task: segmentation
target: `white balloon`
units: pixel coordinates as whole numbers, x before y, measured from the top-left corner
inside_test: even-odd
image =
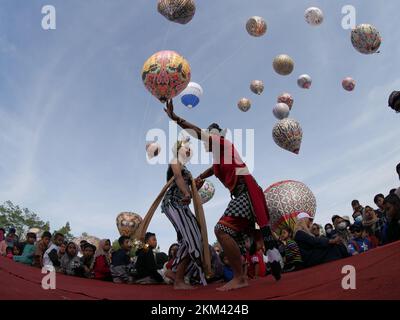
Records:
[[[273,113],[276,118],[280,120],[284,119],[288,117],[290,113],[290,109],[288,105],[284,103],[278,103],[273,109]]]
[[[304,74],[300,76],[297,81],[299,87],[305,89],[310,89],[312,83],[312,79],[309,75],[305,74]]]

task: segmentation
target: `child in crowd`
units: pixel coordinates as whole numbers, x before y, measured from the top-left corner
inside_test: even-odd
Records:
[[[348,246],[348,250],[349,254],[353,256],[364,252],[368,251],[370,247],[371,246],[369,241],[367,238],[363,238],[363,233],[364,229],[362,225],[357,223],[350,226],[350,232],[352,233],[352,237],[349,242]]]
[[[16,234],[16,229],[14,228],[10,228],[7,237],[5,239],[7,246],[8,247],[12,247],[12,248],[19,243],[19,238]]]
[[[88,278],[93,278],[94,276],[92,266],[93,268],[94,255],[96,248],[95,246],[87,242],[83,247],[83,255],[80,259],[80,266],[75,272],[77,276]]]
[[[165,264],[163,269],[164,277],[164,281],[169,284],[173,283],[175,279],[175,272],[171,271],[178,252],[179,246],[176,242],[170,246],[170,247],[168,251],[168,260]]]
[[[231,281],[233,278],[233,271],[229,263],[228,257],[227,257],[223,251],[221,252],[220,253],[220,258],[222,261],[224,265],[223,272],[224,281],[227,282]]]
[[[119,245],[120,249],[114,252],[113,252],[112,256],[111,265],[110,269],[114,284],[115,283],[132,283],[132,278],[129,273],[129,269],[130,259],[129,254],[131,249],[130,238],[126,236],[121,236],[118,240]]]
[[[258,239],[258,237],[256,237],[253,242],[250,248],[249,255],[247,255],[248,263],[248,277],[252,279],[256,279],[259,277],[265,277],[266,275],[266,265],[264,261],[264,257],[263,250],[264,244],[262,240],[263,239]]]
[[[111,259],[111,241],[108,239],[104,239],[100,241],[99,246],[95,253],[94,257],[93,270],[95,279],[107,281],[112,281],[111,273],[110,269]]]
[[[46,251],[43,256],[43,266],[47,268],[49,270],[56,270],[54,269],[60,267],[60,262],[58,253],[59,251],[60,246],[63,244],[64,240],[64,235],[60,233],[55,233],[53,242]]]
[[[27,240],[23,250],[22,255],[13,257],[13,260],[17,262],[23,263],[28,265],[32,265],[33,261],[33,258],[35,250],[35,246],[34,244],[36,240],[36,234],[34,233],[28,233],[27,236]]]
[[[6,254],[7,245],[5,239],[5,230],[4,228],[0,228],[0,256],[5,256]]]
[[[154,250],[157,246],[157,240],[155,234],[148,232],[145,236],[145,246],[137,251],[137,259],[136,266],[138,281],[138,283],[164,283],[163,277],[161,273],[157,268]]]
[[[41,239],[35,246],[35,251],[33,259],[33,266],[40,268],[44,267],[43,266],[43,256],[46,251],[48,248],[51,241],[51,233],[47,231],[44,231],[42,235]]]
[[[81,240],[79,244],[79,248],[77,256],[80,258],[83,256],[84,246],[87,242],[86,240]]]
[[[66,252],[65,253],[62,257],[60,261],[61,272],[68,275],[76,275],[75,271],[79,268],[80,264],[80,260],[78,256],[77,257],[78,250],[77,245],[73,242],[69,242],[66,248]]]
[[[14,257],[13,253],[13,249],[15,248],[7,247],[6,250],[6,258],[13,260],[13,255]]]
[[[293,231],[288,227],[284,227],[281,232],[280,239],[284,245],[284,254],[283,258],[284,262],[284,272],[290,272],[301,269],[302,264],[302,260],[299,248],[297,244],[293,239]]]

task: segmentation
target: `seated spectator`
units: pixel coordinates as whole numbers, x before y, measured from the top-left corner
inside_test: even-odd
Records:
[[[350,228],[350,232],[352,233],[352,237],[349,242],[348,247],[348,251],[351,256],[356,255],[365,252],[369,250],[371,245],[368,239],[363,237],[363,233],[364,229],[362,225],[360,224],[353,224]]]
[[[311,230],[312,234],[316,237],[319,237],[321,233],[320,230],[320,225],[319,225],[315,223],[314,222],[311,228]]]
[[[347,248],[348,243],[351,237],[351,234],[348,229],[350,225],[350,221],[346,217],[342,217],[338,215],[334,215],[332,218],[332,221],[335,229],[335,233],[334,238],[340,238],[342,241],[343,245]]]
[[[222,261],[224,266],[223,269],[223,277],[225,282],[228,282],[232,280],[233,278],[233,271],[229,263],[228,257],[226,256],[224,252],[220,252],[220,258]]]
[[[323,237],[316,238],[311,232],[310,229],[312,221],[310,216],[306,213],[300,213],[297,217],[297,221],[294,233],[294,239],[299,247],[304,267],[309,267],[324,263],[343,258],[349,256],[346,247],[344,246],[340,237],[329,240]]]
[[[56,233],[53,239],[53,243],[51,243],[49,247],[46,251],[43,256],[43,265],[49,270],[55,270],[60,267],[60,263],[58,254],[59,248],[63,243],[64,241],[64,235],[60,233]]]
[[[248,268],[247,273],[249,278],[252,279],[256,279],[260,277],[265,277],[266,275],[266,265],[264,261],[264,257],[262,249],[264,244],[262,240],[260,239],[254,239],[250,247],[248,258]]]
[[[118,241],[120,248],[116,251],[112,253],[112,257],[110,270],[114,283],[132,283],[132,278],[129,273],[130,256],[129,255],[131,249],[130,238],[126,236],[121,236]]]
[[[75,274],[78,276],[88,278],[93,278],[94,276],[93,271],[94,255],[96,250],[95,246],[87,242],[87,243],[84,244],[83,249],[83,255],[80,259],[80,265],[78,269],[76,269]]]
[[[6,258],[13,260],[13,259],[14,253],[13,255],[14,248],[8,247],[6,249]],[[16,255],[19,255],[19,251],[18,254]]]
[[[352,216],[355,222],[360,222],[362,221],[362,217],[364,214],[364,209],[362,205],[360,204],[358,200],[353,200],[351,204],[353,211],[353,212]]]
[[[110,269],[111,261],[111,252],[110,254],[111,246],[111,241],[108,239],[104,239],[100,241],[99,246],[95,253],[94,257],[94,261],[93,270],[95,279],[106,281],[112,281],[111,273]]]
[[[79,269],[80,265],[80,259],[77,255],[78,250],[77,245],[73,242],[69,242],[67,245],[65,254],[62,257],[60,261],[61,272],[68,275],[76,275],[75,270]]]
[[[19,238],[16,234],[16,229],[14,228],[10,228],[8,233],[5,239],[7,246],[12,248],[19,243]]]
[[[382,244],[383,234],[384,227],[386,222],[386,219],[383,215],[381,219],[377,216],[376,211],[372,208],[366,205],[365,212],[362,223],[366,233],[367,233],[371,242],[371,248],[374,248],[379,245]]]
[[[67,245],[68,245],[68,242],[66,241],[64,241],[60,246],[58,254],[60,260],[64,254],[65,254]]]
[[[168,251],[168,260],[164,265],[163,271],[164,277],[164,281],[169,284],[173,283],[175,279],[175,272],[172,270],[174,265],[174,262],[176,258],[179,246],[176,242],[170,246],[170,247]]]
[[[27,240],[22,253],[19,257],[14,255],[13,260],[17,262],[23,263],[28,265],[32,265],[33,261],[34,251],[35,253],[35,248],[36,234],[34,233],[28,233],[27,236]]]
[[[7,254],[6,249],[7,249],[7,245],[5,239],[5,229],[1,228],[0,229],[0,256],[5,256]]]
[[[326,238],[331,239],[333,239],[336,235],[336,231],[334,229],[332,224],[329,223],[324,226],[325,234]]]
[[[148,232],[145,236],[145,246],[137,251],[136,272],[137,270],[138,283],[146,284],[151,283],[164,283],[163,277],[159,271],[156,263],[154,250],[157,246],[157,240],[155,234]]]
[[[81,240],[79,244],[79,248],[77,256],[80,258],[83,256],[84,246],[87,243],[89,243],[85,240]]]
[[[385,226],[384,231],[383,237],[383,241],[385,244],[394,242],[400,240],[400,198],[395,195],[396,194],[391,194],[385,198],[385,209],[387,216],[388,221]]]
[[[47,231],[44,231],[42,235],[41,239],[35,246],[35,251],[33,261],[33,266],[40,268],[44,267],[43,266],[43,256],[50,244],[51,240],[51,233]]]
[[[383,194],[377,194],[374,198],[374,202],[378,208],[379,209],[375,210],[376,213],[378,218],[380,219],[385,218],[386,220],[386,215],[384,209],[384,200],[385,198]]]
[[[284,251],[282,257],[283,257],[284,265],[283,272],[290,272],[301,269],[302,265],[302,260],[299,248],[297,244],[293,239],[293,231],[288,227],[284,227],[281,233],[280,239],[284,246]]]
[[[211,270],[212,274],[211,277],[207,280],[210,282],[215,282],[223,279],[223,264],[221,260],[219,255],[211,245],[210,244],[209,249],[211,257]],[[198,279],[199,281],[200,283],[200,279]]]
[[[216,253],[219,255],[222,251],[221,247],[219,243],[215,243],[213,247]]]

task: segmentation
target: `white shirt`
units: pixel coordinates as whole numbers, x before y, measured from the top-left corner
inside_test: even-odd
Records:
[[[59,249],[60,248],[56,245],[52,243],[49,247],[44,254],[43,259],[43,263],[44,267],[54,267],[52,262],[49,256],[49,254],[52,250],[56,249],[56,250],[58,254]]]

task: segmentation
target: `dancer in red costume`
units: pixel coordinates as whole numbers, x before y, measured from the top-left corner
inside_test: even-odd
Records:
[[[206,150],[213,153],[213,166],[201,174],[195,181],[199,188],[207,177],[215,175],[231,193],[231,200],[223,215],[215,227],[216,236],[231,264],[234,274],[234,278],[218,290],[224,291],[236,289],[248,286],[247,279],[243,271],[242,262],[242,256],[245,252],[245,243],[246,235],[250,235],[255,231],[255,222],[260,226],[267,251],[268,261],[270,262],[273,276],[279,281],[281,274],[281,257],[277,249],[277,245],[271,233],[269,226],[269,215],[263,191],[246,167],[232,143],[224,137],[224,131],[216,124],[211,124],[206,132],[196,126],[177,116],[174,112],[172,100],[169,100],[165,111],[171,120],[175,121],[178,125],[196,138],[204,141]]]

